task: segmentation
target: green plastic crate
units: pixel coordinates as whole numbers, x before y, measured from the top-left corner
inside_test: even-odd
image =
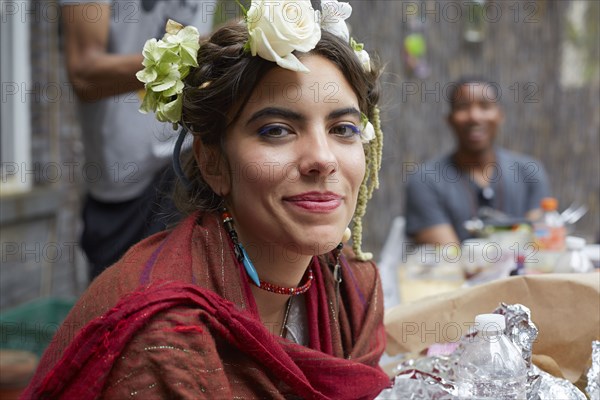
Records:
[[[0,311],[0,348],[4,348],[26,350],[41,356],[51,341],[58,328],[69,312],[74,304],[74,300],[55,298],[43,298],[34,300],[11,309]]]

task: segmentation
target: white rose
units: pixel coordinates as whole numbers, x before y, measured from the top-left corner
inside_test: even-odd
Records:
[[[367,143],[371,141],[371,140],[375,138],[375,131],[374,127],[371,122],[367,120],[367,121],[364,125],[360,135],[362,143]]]
[[[363,67],[363,69],[367,72],[371,72],[370,57],[367,51],[363,49],[359,51],[355,50],[355,54],[356,54]]]
[[[249,44],[252,55],[257,55],[264,59],[275,62],[281,67],[295,71],[308,72],[308,69],[291,53],[295,50],[302,52],[307,52],[313,49],[321,38],[321,32],[319,22],[319,13],[312,8],[310,0],[253,0],[246,16],[249,33]]]
[[[351,4],[343,2],[341,3],[336,0],[323,0],[321,4],[322,10],[321,26],[323,30],[327,31],[339,37],[349,44],[350,40],[350,36],[347,24],[346,24],[345,20],[351,16],[352,12]]]

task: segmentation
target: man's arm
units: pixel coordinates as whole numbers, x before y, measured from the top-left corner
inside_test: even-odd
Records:
[[[136,79],[135,73],[143,68],[142,63],[142,54],[134,54],[120,55],[107,53],[108,38],[111,15],[110,4],[98,2],[97,6],[101,12],[100,18],[93,21],[86,19],[84,9],[86,4],[63,5],[63,22],[66,63],[69,79],[74,88],[75,92],[82,101],[91,102],[104,98],[141,89],[144,85]]]
[[[406,203],[405,207],[406,229],[406,233],[415,243],[422,244],[435,244],[444,245],[450,243],[460,243],[458,236],[454,229],[446,212],[439,193],[437,192],[432,183],[428,181],[424,175],[418,173],[409,177],[406,187]]]
[[[530,221],[534,221],[538,220],[542,217],[543,213],[543,211],[541,208],[537,208],[529,211],[525,214],[525,218]]]
[[[460,244],[458,237],[452,226],[449,224],[440,224],[434,226],[428,227],[415,233],[412,237],[415,242],[419,244],[434,244],[443,246],[444,245],[452,243],[456,244]]]

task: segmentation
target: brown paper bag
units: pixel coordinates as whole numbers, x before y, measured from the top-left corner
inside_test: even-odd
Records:
[[[561,369],[563,375],[572,382],[576,382],[584,371],[586,363],[591,356],[591,341],[600,339],[600,273],[593,272],[586,274],[556,274],[534,275],[514,277],[423,299],[414,303],[402,304],[388,310],[385,315],[385,323],[388,343],[386,350],[389,355],[395,355],[399,353],[418,353],[432,344],[457,341],[467,332],[477,314],[492,312],[502,302],[509,304],[523,304],[531,310],[531,316],[539,331],[538,336],[533,348],[533,353],[552,357]]]

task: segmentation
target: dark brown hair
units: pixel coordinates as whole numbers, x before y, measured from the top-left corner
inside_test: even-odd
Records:
[[[199,67],[192,70],[185,80],[183,102],[182,123],[194,136],[198,136],[206,146],[221,146],[225,133],[247,102],[256,86],[271,69],[278,66],[274,63],[250,54],[244,47],[248,39],[247,26],[240,24],[233,24],[220,28],[206,42],[201,44],[198,56]],[[318,54],[328,59],[340,69],[357,96],[360,109],[371,121],[379,98],[379,68],[372,62],[371,72],[365,72],[357,56],[349,45],[331,33],[323,31],[320,42],[309,54]],[[178,208],[187,214],[198,209],[214,210],[221,205],[222,199],[204,182],[192,151],[187,151],[182,157],[184,161],[184,173],[192,185],[185,187],[181,182],[177,182],[174,195],[174,200]],[[304,54],[294,53],[301,60]]]

